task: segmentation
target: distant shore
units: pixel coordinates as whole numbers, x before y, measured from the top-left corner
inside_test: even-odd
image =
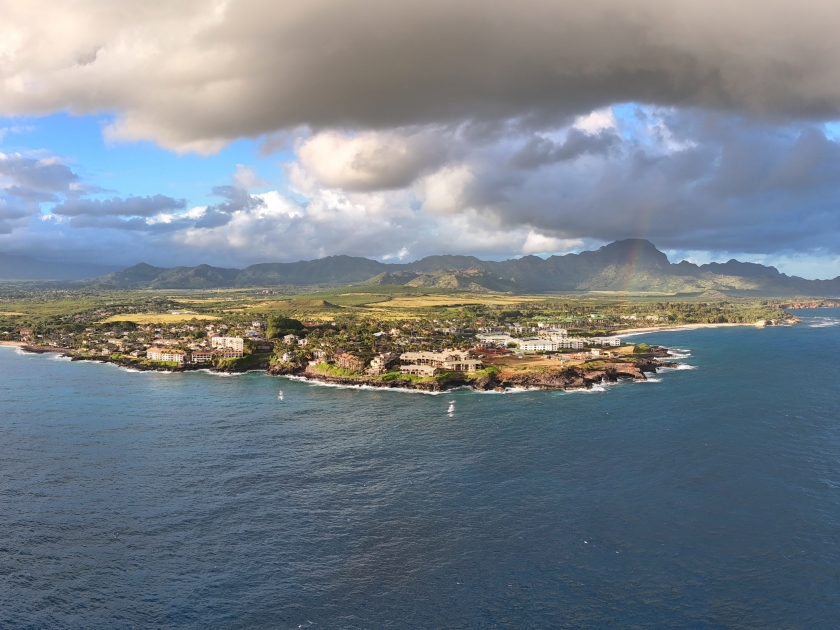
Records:
[[[613,336],[619,336],[631,334],[640,334],[652,332],[667,331],[687,330],[707,328],[734,327],[766,327],[782,325],[791,325],[801,321],[797,318],[793,320],[774,320],[751,323],[702,323],[684,324],[668,326],[660,326],[636,328],[613,331]]]
[[[662,326],[637,328],[614,331],[614,336],[619,336],[631,334],[640,334],[652,332],[665,331],[687,330],[705,328],[733,327],[740,326],[744,326],[757,327],[757,324],[751,323],[725,323],[703,324],[686,324],[670,326]]]

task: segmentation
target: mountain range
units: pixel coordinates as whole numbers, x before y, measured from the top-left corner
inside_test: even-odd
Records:
[[[282,285],[398,285],[444,289],[525,293],[615,291],[705,295],[712,297],[737,296],[840,296],[840,276],[831,280],[809,280],[781,273],[774,267],[736,261],[698,265],[685,261],[674,264],[648,240],[630,239],[615,242],[593,251],[543,258],[530,256],[502,261],[484,261],[474,257],[449,255],[430,256],[411,263],[384,263],[360,257],[336,256],[292,263],[262,263],[239,269],[209,266],[162,268],[143,263],[85,282],[99,287],[128,288],[205,289],[235,287],[266,287]]]

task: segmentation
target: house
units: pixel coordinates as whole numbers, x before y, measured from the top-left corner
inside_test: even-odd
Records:
[[[182,364],[186,361],[186,352],[169,348],[153,347],[146,350],[146,358],[152,361],[177,363]]]
[[[293,344],[297,342],[297,336],[292,334],[288,334],[290,335],[285,335],[282,339],[283,343],[288,344]]]
[[[297,339],[297,345],[301,347],[307,346],[308,344],[308,340],[307,338]]]
[[[240,337],[226,336],[213,336],[211,339],[211,347],[215,349],[228,349],[236,351],[240,353],[244,353],[244,339]]]
[[[30,341],[32,336],[32,332],[31,328],[20,328],[19,331],[20,339],[23,341]]]
[[[379,375],[384,374],[387,370],[395,365],[399,364],[400,358],[396,353],[392,353],[380,353],[371,360],[370,366],[367,371],[368,374],[373,375]]]
[[[365,361],[361,358],[347,352],[335,355],[335,363],[338,367],[349,370],[359,372],[364,371],[365,365]]]

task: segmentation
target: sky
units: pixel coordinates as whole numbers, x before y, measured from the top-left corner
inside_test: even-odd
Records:
[[[257,262],[306,260],[340,253],[402,262],[433,254],[468,254],[488,259],[576,252],[624,238],[648,238],[674,261],[753,260],[808,279],[840,276],[840,40],[833,31],[840,20],[840,4],[816,0],[553,1],[321,0],[181,0],[175,4],[77,0],[68,3],[0,1],[0,251],[48,260],[126,266],[142,261],[161,266],[208,264],[240,267]]]

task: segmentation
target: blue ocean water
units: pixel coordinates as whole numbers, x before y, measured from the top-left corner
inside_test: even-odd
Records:
[[[840,310],[801,311],[802,325],[758,330],[744,327],[658,333],[643,339],[684,350],[682,361],[697,368],[662,372],[652,383],[621,383],[595,392],[482,394],[464,390],[440,395],[330,388],[261,375],[131,373],[107,364],[75,363],[0,348],[0,628],[605,628],[837,628],[840,616]]]

